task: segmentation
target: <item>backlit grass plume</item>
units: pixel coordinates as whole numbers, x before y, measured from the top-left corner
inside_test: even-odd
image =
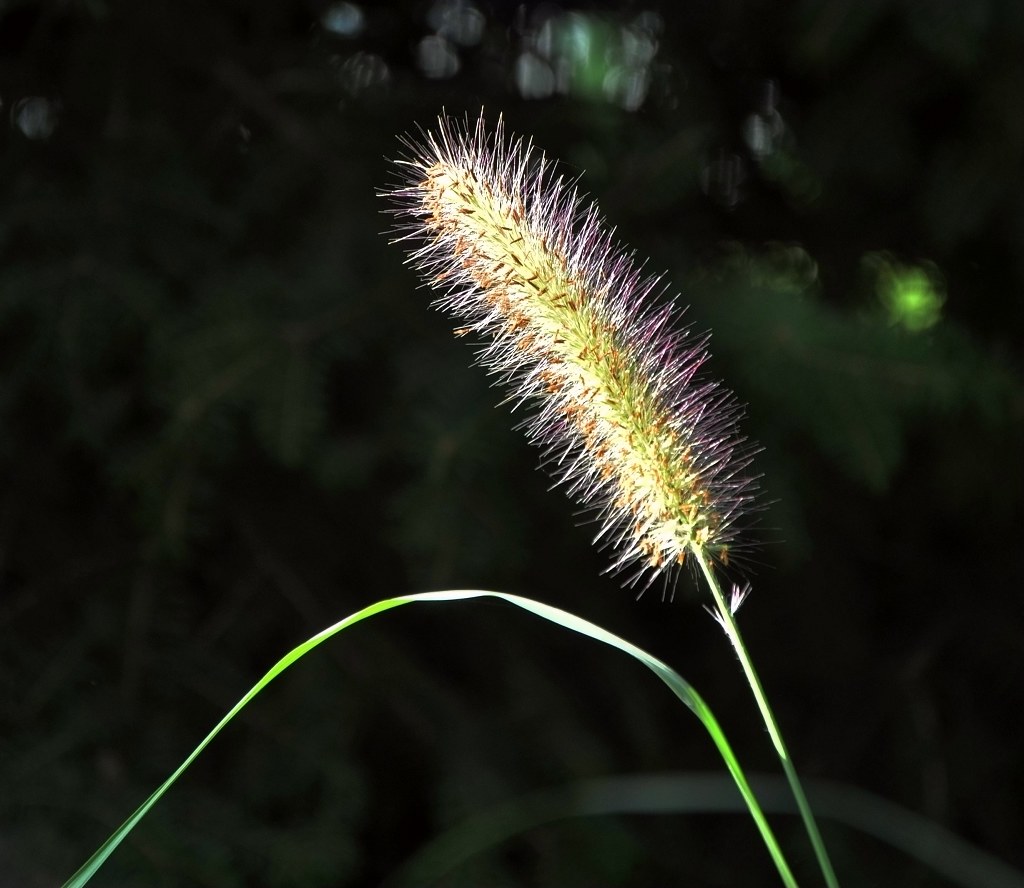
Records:
[[[739,410],[732,393],[697,375],[707,358],[707,338],[678,325],[676,308],[656,301],[659,278],[644,274],[632,255],[617,244],[595,206],[584,199],[528,141],[507,139],[501,118],[489,133],[482,114],[473,126],[441,117],[435,130],[405,141],[409,154],[398,162],[404,181],[383,195],[394,200],[398,236],[427,284],[441,292],[436,303],[459,319],[458,335],[476,334],[484,340],[479,362],[509,386],[509,401],[533,410],[525,424],[530,440],[543,448],[547,467],[601,522],[598,539],[616,550],[611,570],[632,570],[629,582],[672,576],[690,554],[713,596],[716,614],[738,657],[789,782],[827,886],[838,888],[831,862],[775,718],[734,618],[742,594],[727,602],[712,563],[726,562],[756,488],[748,471],[751,451],[737,432]],[[781,866],[786,885],[796,884]]]
[[[630,570],[629,582],[671,574],[692,550],[724,562],[737,537],[738,521],[751,502],[755,484],[747,472],[750,450],[737,435],[738,408],[731,393],[697,375],[707,356],[707,339],[677,325],[676,307],[656,302],[659,278],[644,274],[634,257],[617,244],[598,211],[527,142],[507,139],[501,119],[489,132],[481,115],[474,126],[441,118],[436,129],[406,143],[411,154],[398,162],[405,178],[400,186],[386,193],[397,203],[399,241],[409,245],[410,259],[427,283],[441,293],[436,303],[460,320],[457,334],[479,334],[485,341],[479,363],[508,383],[512,403],[534,409],[525,425],[530,440],[544,449],[544,464],[585,506],[596,510],[601,526],[597,539],[615,550],[612,571]]]

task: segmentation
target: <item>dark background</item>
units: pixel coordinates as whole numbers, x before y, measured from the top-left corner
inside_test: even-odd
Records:
[[[1008,863],[1024,869],[1022,445],[1024,441],[1024,8],[1016,0],[717,2],[657,0],[588,6],[448,0],[370,5],[295,0],[6,2],[0,5],[0,883],[28,888],[65,880],[281,654],[339,617],[392,593],[478,586],[523,594],[576,611],[668,660],[707,697],[748,769],[779,770],[732,653],[685,575],[673,602],[620,590],[569,501],[548,483],[499,398],[387,239],[377,190],[391,183],[399,135],[449,113],[498,116],[566,164],[625,239],[681,292],[696,330],[714,330],[712,370],[749,406],[743,432],[765,445],[755,464],[766,491],[742,625],[803,777],[859,786],[926,816]],[[207,751],[100,872],[95,885],[356,886],[379,884],[436,834],[532,791],[615,774],[722,769],[697,720],[635,662],[495,602],[407,607],[342,634],[274,683]],[[529,830],[457,869],[445,885],[778,885],[749,817],[695,814],[573,819]],[[847,826],[822,823],[844,885],[947,885],[926,866]],[[773,818],[804,885],[820,884],[797,820]]]

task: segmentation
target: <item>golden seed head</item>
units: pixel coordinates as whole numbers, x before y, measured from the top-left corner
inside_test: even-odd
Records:
[[[752,502],[754,482],[746,473],[751,454],[735,431],[739,412],[733,397],[715,384],[696,378],[707,356],[706,339],[674,326],[675,307],[655,304],[656,277],[642,277],[633,257],[616,245],[594,206],[585,204],[570,185],[554,175],[552,165],[521,140],[507,141],[501,119],[489,133],[481,116],[472,128],[441,118],[437,130],[407,144],[413,154],[400,162],[406,181],[386,194],[398,203],[399,241],[412,243],[411,260],[431,286],[442,291],[436,303],[459,319],[458,335],[474,331],[487,341],[479,362],[510,381],[513,400],[536,408],[527,428],[530,439],[545,449],[545,463],[578,499],[597,510],[602,527],[597,537],[617,550],[612,569],[637,568],[632,581],[672,572],[693,548],[723,560],[736,537],[736,520]]]

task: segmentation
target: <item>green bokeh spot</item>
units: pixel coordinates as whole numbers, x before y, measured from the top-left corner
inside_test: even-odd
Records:
[[[615,54],[616,30],[599,18],[582,14],[570,14],[563,19],[555,34],[557,57],[568,66],[574,92],[591,99],[603,98],[603,86],[611,61]]]
[[[929,262],[919,266],[903,265],[894,261],[888,256],[876,254],[866,260],[876,273],[875,290],[891,325],[901,326],[912,332],[919,332],[930,328],[940,321],[945,297],[944,287],[941,275],[936,267]]]

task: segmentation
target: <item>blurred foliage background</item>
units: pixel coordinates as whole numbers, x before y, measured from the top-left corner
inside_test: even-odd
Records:
[[[742,623],[803,775],[859,786],[927,816],[1008,863],[1024,868],[1024,764],[1016,718],[1024,706],[1024,471],[1024,66],[1024,9],[1016,0],[558,3],[434,2],[3,0],[0,12],[0,882],[27,888],[62,882],[160,781],[280,654],[334,620],[384,595],[457,586],[528,594],[596,621],[669,661],[709,699],[748,768],[777,769],[731,651],[685,577],[672,601],[620,591],[568,500],[548,485],[494,391],[385,237],[381,200],[400,135],[448,113],[498,116],[566,164],[623,237],[681,292],[694,328],[714,330],[712,368],[749,406],[744,432],[765,446],[756,463],[766,491]],[[405,608],[336,639],[272,686],[207,752],[110,861],[95,885],[352,886],[377,885],[436,834],[528,792],[597,777],[721,767],[698,723],[638,665],[494,603]],[[530,830],[456,869],[449,885],[776,885],[776,877],[748,817],[711,814],[578,818]],[[945,885],[925,866],[846,826],[823,824],[844,885]],[[796,819],[775,818],[805,884],[817,881]]]

